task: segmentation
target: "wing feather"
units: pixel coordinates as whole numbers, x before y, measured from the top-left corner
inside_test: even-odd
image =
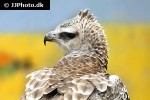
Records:
[[[94,100],[92,99],[99,100],[115,100],[113,99],[120,100],[129,100],[129,97],[125,86],[119,77],[115,75],[111,75],[104,73],[100,73],[84,75],[80,77],[76,78],[68,77],[62,79],[58,78],[57,79],[57,75],[51,74],[51,69],[42,69],[44,70],[37,71],[30,74],[26,77],[30,77],[30,79],[28,83],[26,84],[26,88],[25,92],[22,97],[21,100],[40,100],[38,99],[45,100],[47,99],[40,99],[49,94],[50,94],[49,98],[57,100]],[[56,92],[56,93],[54,92],[55,90]]]

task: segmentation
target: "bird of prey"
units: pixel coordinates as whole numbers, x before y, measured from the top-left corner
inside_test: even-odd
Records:
[[[130,100],[125,85],[117,75],[110,75],[107,71],[108,57],[108,53],[106,37],[103,29],[94,16],[86,8],[85,10],[81,10],[77,16],[71,19],[65,21],[61,24],[57,26],[54,30],[46,34],[44,38],[44,43],[46,46],[46,41],[54,42],[58,43],[63,50],[64,50],[65,54],[58,62],[53,68],[44,68],[40,70],[31,73],[26,76],[31,78],[27,84],[26,83],[26,88],[24,93],[21,98],[21,100]]]

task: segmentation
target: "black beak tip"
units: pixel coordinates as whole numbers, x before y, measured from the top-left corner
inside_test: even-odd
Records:
[[[47,37],[45,35],[44,40],[44,45],[46,46]]]

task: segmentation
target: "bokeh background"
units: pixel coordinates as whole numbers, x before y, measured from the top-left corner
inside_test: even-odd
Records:
[[[112,74],[116,74],[120,76],[125,83],[127,87],[131,100],[150,100],[150,42],[150,0],[92,0],[57,0],[51,0],[51,10],[35,11],[24,11],[26,10],[18,11],[0,11],[0,100],[19,100],[21,95],[25,89],[25,85],[28,79],[25,79],[25,76],[32,71],[40,69],[44,67],[53,67],[57,62],[63,55],[63,53],[58,47],[55,43],[47,43],[47,46],[44,46],[43,41],[44,34],[53,29],[61,22],[76,15],[81,9],[88,8],[92,11],[99,21],[104,28],[106,33],[109,45],[109,64],[108,71]]]

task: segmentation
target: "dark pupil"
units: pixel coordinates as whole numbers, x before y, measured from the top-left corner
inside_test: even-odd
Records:
[[[60,38],[67,39],[71,39],[75,38],[77,34],[73,33],[63,32],[64,33],[60,33]]]
[[[71,39],[75,38],[76,34],[72,33],[67,33],[67,37]]]

